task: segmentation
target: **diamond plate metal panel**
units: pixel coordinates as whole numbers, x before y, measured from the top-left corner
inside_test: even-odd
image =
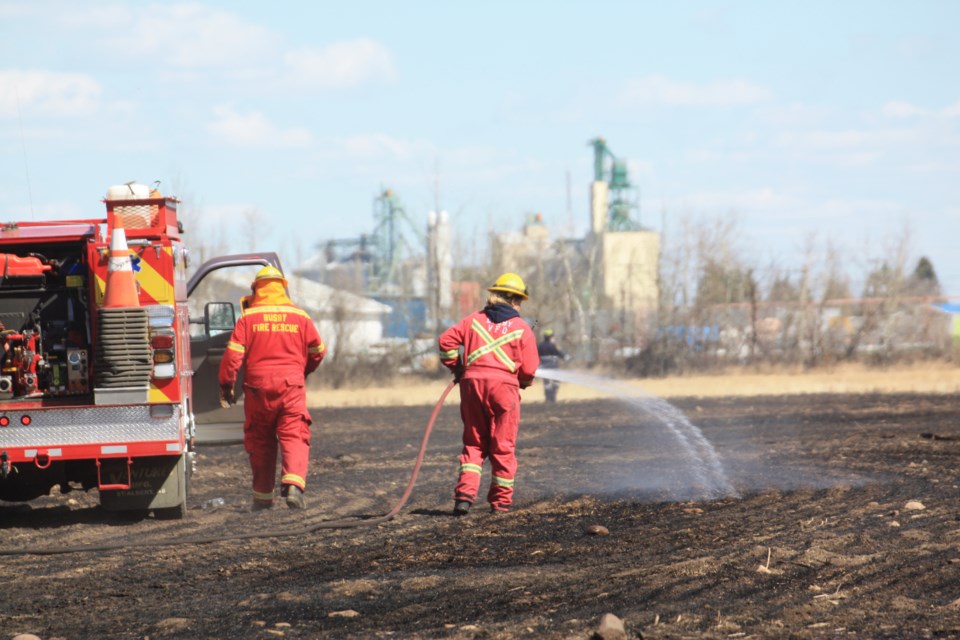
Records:
[[[85,445],[109,442],[140,442],[178,439],[180,431],[180,405],[172,405],[172,415],[159,418],[151,418],[149,405],[136,406],[122,406],[67,408],[48,410],[0,412],[11,419],[9,426],[0,428],[0,448],[27,447],[54,445]],[[31,422],[27,427],[20,424],[20,417],[25,414],[30,416]]]

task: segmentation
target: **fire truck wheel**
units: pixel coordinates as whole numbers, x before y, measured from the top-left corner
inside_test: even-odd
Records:
[[[174,507],[154,509],[154,515],[156,520],[182,520],[187,514],[186,502],[185,500],[179,505]]]
[[[179,504],[173,507],[157,508],[153,510],[155,519],[160,520],[180,520],[186,517],[187,513],[187,496],[189,495],[190,473],[188,473],[189,463],[185,452],[177,464],[175,472],[179,477],[179,486],[182,487],[182,491]]]

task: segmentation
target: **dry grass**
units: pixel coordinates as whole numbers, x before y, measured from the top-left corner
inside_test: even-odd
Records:
[[[943,363],[924,363],[883,369],[852,365],[846,365],[810,372],[780,370],[767,372],[731,371],[719,374],[622,381],[643,392],[666,398],[679,397],[759,396],[766,395],[824,393],[902,393],[906,392],[948,394],[960,392],[960,367]],[[310,390],[308,399],[310,406],[325,407],[370,406],[404,406],[433,405],[439,398],[448,380],[425,381],[420,378],[399,382],[390,387],[329,389]],[[559,400],[581,400],[605,397],[605,393],[573,384],[562,384]],[[523,392],[523,402],[543,402],[542,388],[538,384]],[[456,387],[447,398],[447,404],[458,404],[459,396]]]

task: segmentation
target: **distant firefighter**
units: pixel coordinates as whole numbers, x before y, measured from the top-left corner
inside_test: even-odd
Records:
[[[438,341],[441,361],[454,372],[454,376],[460,387],[463,449],[460,455],[459,478],[454,491],[454,515],[465,515],[477,498],[480,486],[483,461],[489,457],[492,473],[487,499],[494,513],[508,511],[513,501],[514,479],[517,468],[515,450],[520,418],[520,389],[529,387],[539,366],[535,334],[520,315],[521,304],[528,298],[527,288],[520,276],[514,273],[504,273],[488,289],[490,294],[483,309],[467,316],[441,334]]]
[[[555,334],[553,329],[549,328],[543,331],[542,336],[542,340],[538,343],[537,347],[541,362],[540,369],[552,369],[559,368],[561,362],[569,359],[568,355],[560,350],[555,341]],[[556,402],[559,386],[559,382],[548,378],[544,378],[544,390],[546,402],[551,403]]]

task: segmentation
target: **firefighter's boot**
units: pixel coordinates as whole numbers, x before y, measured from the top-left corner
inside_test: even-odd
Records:
[[[303,490],[295,485],[287,485],[284,487],[285,491],[285,500],[288,507],[292,509],[305,509],[306,505]]]
[[[265,510],[270,510],[273,506],[273,499],[269,500],[253,499],[251,510],[255,512]]]
[[[464,500],[456,500],[454,508],[452,513],[456,516],[463,516],[467,514],[471,506],[471,502]]]

